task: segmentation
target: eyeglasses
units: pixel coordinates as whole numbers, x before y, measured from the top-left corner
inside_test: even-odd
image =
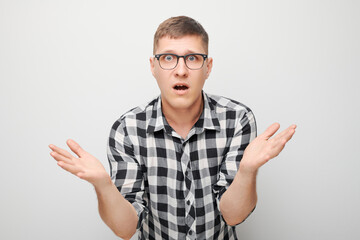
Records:
[[[174,69],[177,65],[179,61],[179,58],[183,58],[186,66],[190,69],[192,70],[196,70],[202,68],[204,63],[208,56],[205,54],[196,53],[192,54],[189,54],[181,56],[175,54],[165,53],[163,54],[157,54],[153,56],[159,61],[159,63],[160,67],[165,70],[170,70]]]

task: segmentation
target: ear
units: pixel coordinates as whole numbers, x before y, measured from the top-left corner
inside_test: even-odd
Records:
[[[213,58],[209,57],[211,58],[208,58],[206,66],[207,67],[206,78],[206,80],[209,76],[211,72],[213,64]]]
[[[155,67],[155,57],[150,57],[149,62],[150,60],[150,68],[153,76],[155,77],[154,69]]]

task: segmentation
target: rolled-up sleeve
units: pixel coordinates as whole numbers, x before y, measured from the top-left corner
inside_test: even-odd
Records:
[[[228,152],[225,154],[221,164],[217,183],[214,186],[213,191],[215,195],[217,203],[218,209],[220,200],[223,194],[228,188],[232,182],[239,168],[239,165],[242,158],[245,150],[249,143],[256,138],[257,134],[257,130],[255,118],[251,110],[249,110],[239,118],[240,120],[236,123],[233,137],[230,143]]]
[[[138,222],[137,229],[140,227],[148,212],[147,203],[144,199],[144,179],[142,170],[138,160],[134,157],[134,147],[130,140],[124,123],[119,119],[112,126],[108,142],[107,154],[110,167],[110,175],[113,182],[125,199],[129,201],[134,207],[138,215],[139,220]]]

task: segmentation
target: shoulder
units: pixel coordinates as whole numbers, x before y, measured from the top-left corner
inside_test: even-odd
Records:
[[[219,121],[221,127],[227,131],[233,129],[234,131],[237,129],[240,131],[244,132],[248,130],[256,135],[256,122],[255,117],[251,109],[246,105],[238,101],[225,97],[211,94],[207,94],[209,104],[215,113]]]
[[[227,97],[215,95],[213,94],[206,94],[206,95],[208,98],[209,104],[211,104],[214,108],[214,109],[217,113],[220,112],[228,111],[241,112],[245,114],[253,111],[246,105],[240,102]]]
[[[145,118],[149,113],[151,114],[153,110],[154,105],[158,102],[159,98],[158,96],[150,101],[141,105],[131,109],[123,114],[119,119],[138,119],[142,120],[144,116]]]
[[[124,128],[125,127],[138,127],[142,126],[145,127],[147,121],[151,118],[154,107],[154,106],[159,100],[159,96],[141,105],[131,109],[124,113],[117,119],[113,125],[112,129],[117,129],[120,125]]]

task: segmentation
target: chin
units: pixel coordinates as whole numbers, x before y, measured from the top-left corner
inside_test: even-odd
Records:
[[[189,99],[174,99],[174,100],[169,102],[172,107],[177,109],[181,109],[184,110],[192,107],[194,103],[194,101],[192,101]]]
[[[162,98],[165,100],[166,104],[167,105],[174,109],[184,110],[191,109],[196,104],[198,100],[198,96],[194,96],[193,94],[177,95],[170,94]],[[201,94],[200,92],[200,96],[201,98]]]

